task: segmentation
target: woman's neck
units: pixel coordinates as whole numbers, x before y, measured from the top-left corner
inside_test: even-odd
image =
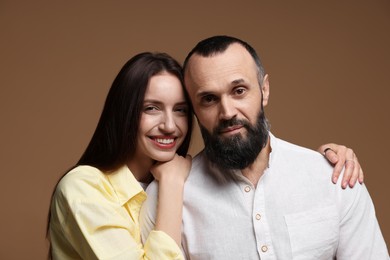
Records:
[[[149,158],[142,160],[138,158],[134,158],[130,160],[129,160],[127,164],[128,167],[134,176],[137,180],[138,181],[144,183],[150,183],[153,179],[153,177],[150,171],[151,166],[154,164],[154,161]]]

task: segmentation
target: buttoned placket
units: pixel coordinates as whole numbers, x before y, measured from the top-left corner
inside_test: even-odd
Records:
[[[251,217],[255,234],[257,249],[258,254],[260,259],[276,259],[272,249],[272,245],[267,220],[265,214],[265,205],[264,186],[260,180],[256,189],[246,178],[245,180],[241,180],[240,185],[244,199],[244,201],[248,214],[251,214]],[[268,169],[265,170],[265,175]]]
[[[262,177],[259,181],[257,186],[254,192],[253,207],[252,216],[253,226],[255,234],[257,245],[257,250],[259,255],[262,260],[276,259],[273,248],[270,233],[267,217],[265,209],[265,194],[264,185],[266,177],[269,171],[268,167],[264,172]]]

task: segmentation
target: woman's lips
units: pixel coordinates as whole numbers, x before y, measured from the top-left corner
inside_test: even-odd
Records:
[[[171,149],[176,146],[176,137],[150,137],[154,144],[158,147],[162,149]]]

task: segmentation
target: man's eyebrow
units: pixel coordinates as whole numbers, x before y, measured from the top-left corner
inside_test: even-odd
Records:
[[[245,81],[245,80],[241,78],[239,79],[233,80],[231,83],[231,85],[238,85],[246,82]]]
[[[196,96],[201,98],[202,97],[212,94],[212,92],[208,91],[204,91],[197,93]]]

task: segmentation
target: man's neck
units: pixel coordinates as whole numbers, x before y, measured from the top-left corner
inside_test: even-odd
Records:
[[[267,144],[261,151],[254,162],[246,168],[242,170],[241,171],[244,177],[245,177],[256,187],[258,182],[263,174],[269,163],[269,155],[271,151],[270,141],[269,137],[268,140]]]

